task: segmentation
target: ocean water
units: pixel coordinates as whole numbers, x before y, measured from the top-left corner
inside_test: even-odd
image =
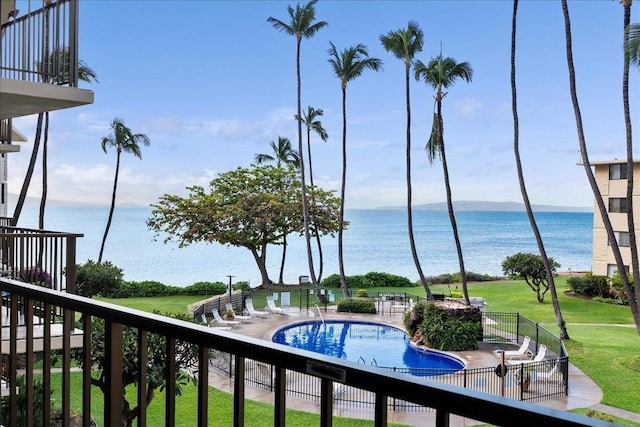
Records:
[[[126,281],[156,280],[168,285],[186,286],[199,281],[220,281],[227,284],[231,275],[233,282],[246,281],[252,286],[260,285],[260,275],[252,255],[247,249],[200,242],[181,249],[174,243],[165,244],[161,240],[154,240],[154,234],[145,225],[152,209],[148,207],[116,207],[103,258],[123,269]],[[350,224],[344,235],[345,271],[347,275],[362,274],[372,271],[393,273],[415,281],[418,277],[409,247],[405,209],[392,210],[348,210],[344,217]],[[467,271],[502,276],[501,263],[505,258],[518,252],[537,252],[537,247],[525,212],[458,211],[456,217]],[[548,255],[561,264],[561,271],[591,271],[593,214],[580,212],[538,212],[536,218]],[[459,267],[447,212],[415,210],[414,215],[414,233],[418,253],[425,276],[457,272]],[[85,236],[78,240],[77,261],[97,260],[109,208],[95,207],[49,207],[46,214],[45,229],[80,233]],[[285,283],[297,283],[299,275],[309,275],[304,239],[293,235],[289,239],[284,279]],[[338,272],[337,238],[325,237],[323,241],[324,263],[324,277]],[[267,251],[269,277],[277,282],[280,267],[281,246],[270,246]],[[19,222],[20,227],[33,227],[37,226],[37,208],[25,208]]]

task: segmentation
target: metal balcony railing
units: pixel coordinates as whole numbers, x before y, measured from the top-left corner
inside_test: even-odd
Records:
[[[185,344],[196,347],[197,368],[192,374],[202,379],[208,379],[211,350],[228,354],[233,363],[233,426],[245,426],[245,366],[253,361],[274,367],[274,402],[272,415],[264,424],[284,427],[287,407],[286,383],[289,372],[304,373],[320,382],[320,426],[327,427],[332,425],[334,395],[337,386],[365,390],[373,394],[374,426],[384,427],[388,422],[387,410],[389,399],[397,399],[431,408],[435,413],[435,427],[449,426],[450,415],[455,415],[499,426],[515,425],[530,426],[550,425],[603,427],[611,424],[603,421],[470,390],[382,370],[272,343],[161,316],[121,307],[49,289],[0,278],[0,290],[9,296],[9,316],[0,316],[0,327],[9,326],[11,339],[2,342],[2,351],[8,363],[7,383],[10,420],[5,425],[10,427],[17,426],[18,391],[13,385],[17,384],[18,351],[16,341],[19,334],[17,309],[19,303],[25,306],[27,323],[24,332],[27,344],[21,359],[25,361],[24,374],[27,381],[22,394],[26,397],[26,425],[32,425],[35,398],[42,399],[44,424],[49,426],[51,407],[49,396],[35,396],[33,383],[35,378],[33,363],[35,352],[32,342],[34,334],[33,305],[44,305],[43,316],[47,318],[56,306],[62,313],[64,330],[59,373],[54,373],[50,361],[52,336],[45,326],[43,352],[42,381],[47,394],[54,375],[61,375],[62,391],[55,396],[68,425],[72,409],[82,412],[84,425],[88,427],[92,408],[91,393],[92,369],[99,368],[91,364],[90,354],[91,342],[102,350],[105,358],[100,368],[108,380],[103,390],[104,404],[103,426],[121,426],[123,402],[123,330],[135,328],[137,337],[132,344],[138,348],[136,360],[126,362],[137,363],[141,378],[145,379],[148,360],[147,346],[154,334],[163,338],[166,344],[164,354],[165,371],[168,378],[175,378],[177,370],[176,357]],[[71,381],[71,351],[70,336],[74,321],[79,318],[83,332],[83,364],[81,384]],[[208,415],[217,411],[209,402],[208,380],[197,382],[197,427],[208,426]],[[168,380],[165,395],[165,427],[182,425],[176,416],[176,384]],[[140,427],[146,427],[146,381],[139,381],[134,403],[141,409],[137,422]],[[94,319],[104,319],[104,330],[90,335]],[[72,408],[71,395],[82,400],[82,409]]]
[[[0,225],[0,276],[38,285],[59,291],[75,293],[76,287],[76,250],[77,238],[82,237],[82,234],[76,234],[23,228]]]
[[[58,0],[54,2],[44,2],[40,0],[21,2],[20,9],[26,6],[27,10],[17,11],[16,16],[3,25],[0,30],[0,77],[10,79],[44,83],[58,85],[78,86],[78,0]],[[41,8],[43,3],[50,3]],[[39,8],[34,11],[30,7]]]

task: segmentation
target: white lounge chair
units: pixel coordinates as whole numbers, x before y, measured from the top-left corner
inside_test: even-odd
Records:
[[[539,381],[543,381],[561,383],[563,382],[563,375],[560,371],[558,366],[559,364],[557,359],[553,364],[553,367],[549,370],[544,369],[536,370],[535,375],[535,379]]]
[[[242,321],[246,321],[251,319],[253,317],[249,316],[248,316],[236,314],[231,303],[227,303],[225,307],[226,311],[229,312],[233,312],[234,314],[234,319],[236,319]]]
[[[514,359],[518,359],[531,358],[533,355],[529,349],[530,341],[530,337],[525,335],[523,342],[521,346],[518,350],[505,350],[507,351],[499,350],[494,351],[498,357],[501,357],[501,353],[503,352],[506,359],[510,360]]]
[[[205,314],[203,313],[201,316],[202,322],[212,328],[219,329],[228,330],[232,328],[229,326],[214,326],[212,320],[211,322],[207,319]]]
[[[269,315],[269,312],[265,311],[256,310],[253,305],[252,299],[248,299],[245,301],[246,309],[250,316],[255,317],[264,317]]]
[[[529,360],[510,360],[506,362],[509,366],[510,365],[531,364],[543,361],[546,355],[546,351],[547,349],[545,345],[540,345],[538,352],[534,358]]]
[[[217,309],[212,309],[212,311],[213,317],[215,322],[222,325],[230,326],[234,326],[238,325],[243,322],[239,320],[224,320],[219,313]]]
[[[275,306],[275,301],[272,297],[268,297],[267,300],[267,310],[268,310],[273,313],[287,315],[293,315],[295,314],[288,309]]]

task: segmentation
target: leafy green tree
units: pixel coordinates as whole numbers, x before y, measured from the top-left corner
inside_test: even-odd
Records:
[[[541,256],[529,253],[518,253],[508,257],[502,262],[502,269],[505,274],[512,278],[520,278],[536,293],[537,301],[543,303],[545,294],[549,291],[549,284],[545,266]],[[548,261],[552,272],[555,273],[560,266],[553,258],[549,257]]]
[[[311,38],[321,29],[329,24],[324,21],[316,21],[316,16],[315,5],[318,0],[313,0],[303,5],[297,4],[295,9],[288,5],[289,24],[283,21],[270,16],[267,20],[275,29],[295,37],[296,41],[296,65],[297,87],[297,114],[298,152],[300,156],[301,193],[303,228],[306,244],[309,269],[312,283],[314,288],[318,288],[318,281],[315,274],[311,245],[311,240],[309,225],[310,220],[309,216],[307,198],[307,193],[303,152],[302,129],[301,94],[301,83],[300,60],[301,43],[303,38]]]
[[[111,131],[110,135],[101,139],[101,146],[104,152],[107,153],[107,148],[111,147],[116,150],[116,164],[113,189],[110,209],[106,226],[101,245],[99,256],[97,261],[99,264],[102,260],[105,244],[112,220],[115,205],[121,156],[123,152],[132,154],[140,159],[142,158],[140,148],[140,144],[147,146],[150,145],[150,139],[144,134],[135,134],[125,125],[123,120],[119,118],[114,118],[110,126]]]
[[[342,169],[341,184],[340,207],[340,225],[338,233],[338,254],[340,281],[344,296],[348,298],[348,292],[344,269],[343,244],[344,216],[344,207],[346,184],[347,158],[347,150],[346,152],[347,141],[346,137],[347,133],[346,94],[347,84],[351,81],[358,77],[367,69],[377,71],[382,68],[382,61],[377,58],[369,56],[368,51],[365,45],[359,44],[346,48],[339,52],[331,41],[329,52],[330,57],[329,61],[336,77],[340,80],[342,93],[342,116],[343,120],[342,127]]]
[[[112,297],[118,292],[122,284],[123,274],[123,270],[114,265],[108,261],[97,263],[89,259],[85,264],[77,265],[76,274],[76,278],[77,294],[91,298],[95,296]]]
[[[307,109],[303,115],[303,121],[307,131],[307,149],[308,157],[309,179],[310,185],[314,187],[313,171],[312,167],[311,132],[315,132],[322,140],[326,142],[328,138],[328,134],[319,119],[324,113],[322,109],[316,109],[308,105]],[[323,274],[323,254],[320,236],[317,229],[313,228],[313,232],[315,236],[318,249],[318,268],[317,281],[321,282]],[[314,204],[314,200],[312,199],[310,204]],[[309,219],[313,223],[313,218]]]
[[[403,61],[405,66],[405,94],[407,118],[406,129],[406,176],[407,198],[407,219],[410,247],[415,266],[418,272],[420,281],[426,292],[428,299],[433,299],[432,293],[422,270],[416,249],[413,227],[412,200],[411,163],[411,115],[410,92],[410,69],[413,64],[414,60],[416,54],[422,51],[424,40],[424,33],[416,22],[410,20],[406,29],[402,28],[380,36],[380,40],[384,48],[388,51],[394,54],[395,57]]]
[[[621,253],[608,213],[604,200],[596,182],[588,155],[581,113],[577,95],[575,69],[573,58],[571,30],[571,23],[567,0],[561,0],[565,30],[565,39],[567,62],[569,78],[569,85],[570,95],[575,114],[577,132],[582,162],[583,166],[605,229],[607,233],[608,241],[612,251],[625,293],[629,297],[630,304],[629,304],[636,328],[637,333],[640,335],[640,298],[634,305],[633,300],[634,290],[626,270]]]
[[[123,403],[122,412],[122,426],[131,427],[142,409],[138,407],[132,407],[127,400],[124,389],[131,384],[139,387],[143,380],[146,384],[146,400],[143,407],[148,406],[154,398],[156,390],[163,390],[168,380],[166,373],[167,365],[166,357],[167,351],[167,337],[152,333],[147,334],[147,378],[140,378],[140,370],[138,354],[138,329],[123,326],[122,337],[123,350],[122,365]],[[92,371],[91,384],[99,388],[104,395],[109,392],[109,381],[106,368],[109,361],[107,357],[105,346],[105,324],[103,319],[93,318],[91,330],[90,367]],[[181,395],[182,387],[192,382],[196,383],[197,379],[186,372],[197,372],[197,366],[199,351],[198,347],[185,341],[175,340],[175,358],[176,376],[172,379],[176,385],[176,395]],[[72,357],[80,367],[84,368],[84,349],[80,348],[72,350]],[[173,315],[165,315],[184,321],[193,322],[193,318],[187,314]]]
[[[292,147],[291,143],[288,138],[279,136],[277,145],[274,141],[269,142],[273,151],[273,155],[267,154],[257,154],[255,158],[257,164],[276,162],[276,168],[280,168],[284,165],[294,165],[297,169],[300,165],[300,155]],[[282,240],[282,245],[283,247],[281,265],[278,283],[282,285],[284,281],[283,279],[287,247],[287,233],[283,233]]]
[[[422,78],[426,85],[436,90],[435,101],[435,110],[431,134],[426,147],[429,160],[432,164],[436,157],[440,158],[442,162],[448,210],[458,257],[464,297],[467,305],[470,305],[467,286],[467,281],[462,250],[452,203],[451,191],[448,168],[446,159],[444,139],[444,126],[442,114],[442,101],[448,92],[443,90],[450,88],[457,80],[471,81],[474,72],[468,62],[456,63],[454,59],[449,57],[444,58],[441,53],[426,65],[420,61],[416,61],[414,68],[416,81]]]
[[[559,331],[559,335],[561,339],[568,339],[570,338],[566,328],[566,324],[562,315],[555,285],[554,277],[539,229],[536,222],[526,188],[519,150],[519,123],[517,109],[516,65],[515,67],[516,44],[517,14],[518,0],[514,0],[512,23],[511,56],[511,76],[512,98],[512,107],[514,123],[514,151],[520,188],[528,218],[535,237],[541,258],[544,265],[548,284],[550,289],[551,297]]]
[[[186,198],[164,194],[153,207],[151,216],[147,221],[148,227],[157,233],[164,233],[164,242],[176,241],[180,247],[196,242],[212,242],[246,248],[251,252],[260,272],[263,286],[272,283],[266,270],[267,246],[281,242],[283,233],[296,232],[303,233],[303,224],[300,220],[302,212],[300,183],[296,169],[292,166],[282,168],[266,165],[247,168],[239,168],[221,174],[210,182],[208,193],[200,186],[188,187],[189,194]],[[319,231],[323,234],[334,233],[337,229],[337,214],[338,200],[331,192],[313,188],[316,204],[308,209],[313,211]]]

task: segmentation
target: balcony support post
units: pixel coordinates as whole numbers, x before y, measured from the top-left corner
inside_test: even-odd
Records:
[[[320,423],[321,427],[331,427],[333,423],[333,381],[323,378],[321,380],[321,400]]]
[[[175,400],[176,390],[175,381],[177,372],[176,371],[176,339],[172,337],[167,337],[166,342],[166,377],[165,381],[166,385],[166,400],[165,423],[165,427],[175,427]]]
[[[142,427],[146,427],[147,423],[147,380],[146,382],[147,374],[148,350],[148,335],[146,331],[138,329],[138,354],[139,368],[138,393],[138,406],[139,410],[138,417],[138,426]]]
[[[450,414],[447,412],[441,409],[436,409],[436,427],[449,427],[450,423]]]
[[[122,374],[122,343],[122,334],[123,328],[122,324],[107,320],[105,320],[105,355],[106,357],[105,376],[107,383],[107,393],[105,394],[104,415],[104,426],[120,425],[122,422],[123,397],[122,393],[123,387]]]
[[[233,409],[234,421],[234,427],[244,427],[245,403],[245,358],[237,355],[235,357],[234,401]]]
[[[200,345],[199,352],[198,383],[198,427],[208,427],[208,388],[209,366],[209,348]]]
[[[286,369],[279,366],[275,366],[276,375],[275,382],[274,409],[274,427],[285,427],[286,409]]]
[[[388,397],[380,393],[376,393],[375,398],[375,427],[387,427],[388,415],[387,410],[388,412]]]

